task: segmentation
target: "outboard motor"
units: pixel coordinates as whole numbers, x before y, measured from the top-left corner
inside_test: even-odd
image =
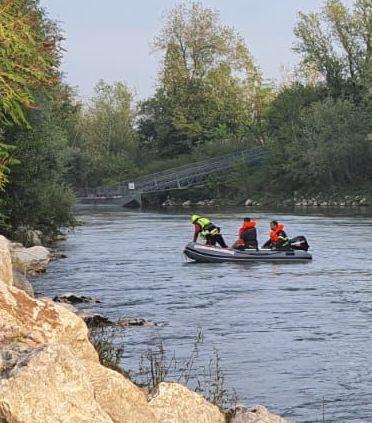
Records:
[[[310,247],[305,237],[303,236],[298,236],[290,240],[290,247],[295,250],[299,250],[308,251],[309,247]]]

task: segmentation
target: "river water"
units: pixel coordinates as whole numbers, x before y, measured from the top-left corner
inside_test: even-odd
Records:
[[[174,212],[135,212],[118,209],[102,208],[82,211],[80,218],[86,223],[69,235],[67,241],[59,245],[69,258],[52,263],[48,273],[34,281],[37,294],[51,296],[68,292],[94,296],[103,301],[89,308],[110,318],[139,317],[161,324],[158,328],[136,327],[126,331],[124,367],[137,370],[138,358],[160,335],[171,352],[175,351],[180,358],[188,356],[198,327],[203,329],[204,337],[202,359],[207,361],[214,347],[219,351],[227,384],[236,390],[240,401],[248,405],[259,403],[296,422],[322,422],[322,407],[324,403],[325,422],[372,422],[372,216],[367,214],[350,215],[346,212],[336,215],[255,212],[250,214],[258,223],[260,241],[266,241],[269,221],[274,217],[284,223],[290,236],[306,234],[312,249],[313,259],[311,263],[276,264],[264,263],[248,264],[202,264],[186,263],[181,251],[192,235],[188,211]],[[246,211],[207,212],[209,217],[222,227],[226,239],[231,243]]]

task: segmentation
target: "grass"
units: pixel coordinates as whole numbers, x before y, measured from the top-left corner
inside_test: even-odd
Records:
[[[234,390],[227,387],[224,373],[220,357],[217,349],[214,349],[207,365],[200,363],[200,356],[201,349],[204,343],[204,338],[201,330],[198,331],[194,338],[191,350],[184,360],[179,360],[175,353],[169,354],[159,333],[155,344],[144,353],[142,355],[140,359],[139,373],[137,379],[137,383],[151,391],[157,387],[162,381],[171,382],[177,382],[200,394],[207,400],[225,411],[235,407],[238,400],[237,394]]]
[[[200,361],[200,351],[204,343],[204,338],[201,330],[198,330],[194,338],[192,347],[185,359],[179,360],[175,353],[169,353],[159,333],[153,346],[148,348],[141,356],[139,362],[139,372],[131,378],[134,383],[150,392],[154,390],[162,382],[177,382],[200,394],[207,400],[225,411],[236,407],[238,399],[236,392],[227,387],[224,373],[218,350],[214,349],[212,355],[206,364]],[[89,338],[98,353],[100,364],[119,372],[128,378],[134,374],[126,372],[122,366],[124,355],[124,332],[123,328],[107,326],[98,326],[90,329]]]
[[[123,329],[112,326],[97,326],[89,329],[89,337],[90,341],[98,353],[100,363],[105,366],[122,374],[127,377],[130,375],[120,366],[124,355],[124,333]]]

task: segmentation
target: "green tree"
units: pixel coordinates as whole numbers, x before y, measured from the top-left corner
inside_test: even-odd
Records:
[[[8,176],[10,171],[10,167],[18,162],[12,157],[13,147],[7,144],[0,142],[0,191],[3,191],[8,181]]]
[[[349,11],[340,0],[328,0],[320,13],[300,13],[298,23],[295,29],[295,34],[298,40],[295,50],[302,56],[303,67],[312,66],[323,76],[327,84],[336,95],[340,95],[346,86],[350,87],[351,93],[356,98],[360,97],[362,91],[369,87],[371,82],[372,60],[372,0],[355,0],[353,10]]]
[[[34,97],[34,90],[51,87],[58,81],[58,69],[61,49],[60,44],[61,38],[58,28],[53,22],[46,18],[43,9],[39,7],[39,2],[35,0],[4,0],[0,5],[0,130],[4,125],[17,124],[27,125],[24,110],[37,107]],[[9,167],[15,162],[9,152],[11,148],[5,143],[0,143],[0,189],[8,181]]]
[[[74,199],[73,193],[65,181],[69,170],[70,152],[67,128],[69,124],[71,110],[66,104],[73,100],[68,97],[64,87],[55,88],[46,95],[38,95],[37,100],[40,108],[28,111],[25,116],[31,127],[10,126],[4,127],[4,136],[14,147],[13,156],[21,163],[12,168],[11,177],[2,196],[4,204],[2,206],[3,212],[6,216],[7,231],[9,235],[20,226],[25,226],[35,229],[40,229],[46,234],[53,234],[62,226],[74,225],[72,210]],[[75,106],[71,103],[72,111]]]
[[[367,132],[372,129],[368,113],[348,100],[327,98],[313,102],[306,107],[300,108],[296,114],[289,114],[290,120],[281,122],[272,139],[271,150],[272,154],[269,178],[276,181],[276,185],[288,192],[299,190],[310,192],[323,191],[347,185],[356,184],[371,176],[371,159]],[[289,110],[284,107],[281,114],[278,109],[275,118],[282,114],[283,119]],[[313,98],[320,95],[313,92]],[[285,105],[284,101],[281,105]]]
[[[75,175],[75,182],[77,186],[95,186],[112,181],[116,181],[125,178],[129,172],[133,171],[137,150],[136,135],[134,129],[134,121],[135,115],[133,107],[133,96],[128,87],[123,82],[117,82],[112,85],[108,84],[101,80],[95,87],[95,95],[86,107],[82,109],[77,125],[77,135],[73,146],[75,151],[74,162],[77,167],[74,169]]]
[[[164,157],[171,157],[178,154],[191,153],[195,148],[204,143],[219,140],[240,141],[248,136],[257,136],[254,130],[258,127],[270,97],[268,88],[262,90],[262,76],[243,40],[233,29],[222,24],[219,19],[219,14],[214,9],[203,7],[198,1],[190,4],[182,3],[178,4],[165,16],[163,28],[154,43],[155,50],[163,54],[162,68],[159,77],[159,87],[154,97],[141,104],[138,128],[143,145],[153,147],[156,153]]]
[[[319,190],[323,191],[346,185],[354,186],[371,176],[371,151],[367,139],[367,134],[371,129],[371,122],[368,113],[370,106],[369,80],[371,69],[372,5],[371,0],[355,0],[353,10],[349,11],[339,0],[328,0],[320,13],[300,13],[295,31],[298,41],[295,50],[302,55],[302,68],[305,73],[316,71],[321,78],[314,78],[306,85],[296,82],[280,91],[271,105],[266,117],[266,126],[270,141],[271,156],[267,174],[268,185],[289,192],[296,190],[312,191]]]
[[[0,6],[0,122],[26,123],[24,109],[36,106],[33,90],[54,85],[58,80],[59,71],[58,69],[61,50],[60,44],[61,38],[58,28],[53,22],[46,18],[44,11],[40,8],[38,0],[4,0]]]

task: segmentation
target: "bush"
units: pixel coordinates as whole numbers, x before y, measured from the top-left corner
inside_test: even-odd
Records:
[[[224,373],[221,366],[221,360],[217,349],[215,349],[207,365],[201,364],[199,358],[199,350],[203,342],[202,333],[200,329],[195,336],[192,349],[187,358],[181,361],[174,355],[169,354],[160,335],[156,337],[155,344],[142,354],[140,358],[139,371],[134,377],[134,382],[151,392],[162,382],[176,382],[182,384],[199,393],[212,403],[225,410],[235,407],[238,400],[235,390],[230,391],[226,385]],[[128,377],[133,375],[132,371],[130,374],[123,370],[122,365],[124,350],[124,333],[123,328],[112,326],[98,326],[90,329],[89,338],[98,353],[101,364]]]
[[[9,226],[7,231],[14,231],[20,226],[26,226],[32,229],[39,229],[49,234],[56,233],[60,227],[73,225],[75,221],[72,212],[74,197],[72,189],[65,183],[71,151],[68,146],[68,134],[65,128],[68,123],[68,119],[63,119],[64,113],[62,109],[65,107],[64,103],[50,98],[44,98],[40,101],[43,105],[40,110],[33,110],[27,117],[32,129],[10,126],[4,129],[4,137],[8,143],[14,146],[13,155],[19,163],[11,168],[11,176],[4,193],[0,212],[6,216],[6,221]]]
[[[281,187],[288,191],[300,188],[309,192],[314,192],[348,184],[356,184],[371,173],[371,155],[367,138],[369,119],[368,114],[348,100],[326,98],[298,111],[297,117],[291,122],[282,122],[282,127],[291,126],[291,137],[284,143],[281,136],[273,135],[271,149],[270,178],[279,181]]]
[[[174,353],[170,355],[167,351],[160,335],[156,338],[155,345],[142,354],[140,361],[139,372],[137,379],[137,383],[151,391],[164,381],[168,381],[180,383],[199,393],[212,403],[218,406],[223,410],[227,410],[236,406],[238,398],[234,390],[230,391],[226,385],[224,373],[221,367],[221,360],[217,349],[213,349],[213,354],[207,365],[201,364],[199,359],[200,353],[200,349],[204,340],[200,329],[195,336],[192,349],[186,359],[180,361]]]
[[[121,368],[121,363],[123,359],[124,351],[124,334],[123,329],[111,326],[99,326],[90,328],[89,333],[89,337],[90,341],[96,350],[101,364],[126,376],[129,375]]]

